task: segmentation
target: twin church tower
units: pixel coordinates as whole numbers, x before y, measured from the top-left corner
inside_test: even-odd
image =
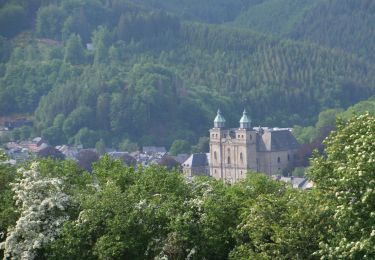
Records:
[[[217,115],[214,121],[214,126],[210,131],[210,137],[209,170],[212,177],[232,183],[245,178],[248,171],[261,172],[268,175],[279,174],[285,169],[293,165],[298,147],[298,143],[289,129],[272,128],[262,127],[252,127],[250,119],[245,110],[239,122],[239,128],[225,128],[226,122],[219,109]]]

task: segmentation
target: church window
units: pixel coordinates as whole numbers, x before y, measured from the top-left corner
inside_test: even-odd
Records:
[[[240,160],[242,164],[243,162],[243,155],[241,151],[240,156]]]
[[[287,160],[290,161],[290,155],[288,153],[287,158]]]
[[[214,153],[214,159],[217,160],[217,154],[215,150]]]
[[[227,163],[230,164],[231,164],[231,161],[229,156],[228,155]]]
[[[277,160],[278,163],[282,162],[281,161],[280,157],[278,157]]]
[[[250,140],[252,140],[252,135],[250,135]]]

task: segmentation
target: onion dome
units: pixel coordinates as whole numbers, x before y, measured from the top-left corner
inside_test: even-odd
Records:
[[[240,124],[240,128],[243,129],[250,129],[251,127],[251,121],[249,117],[248,118],[247,113],[245,109],[243,112],[243,116],[241,118],[239,122]]]
[[[216,118],[214,120],[214,127],[217,128],[221,128],[225,127],[225,122],[226,122],[225,118],[221,115],[220,109],[218,109]]]

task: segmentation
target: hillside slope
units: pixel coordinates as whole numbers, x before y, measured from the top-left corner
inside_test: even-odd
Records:
[[[52,90],[40,103],[36,113],[36,122],[39,130],[54,126],[60,127],[67,137],[76,136],[82,128],[110,132],[117,136],[124,136],[143,144],[155,142],[159,144],[168,144],[175,139],[184,139],[193,142],[200,136],[205,136],[217,108],[221,107],[224,112],[230,126],[236,126],[241,111],[244,107],[248,109],[253,120],[257,124],[286,126],[296,124],[309,124],[320,110],[331,107],[346,107],[375,93],[375,66],[341,52],[320,48],[314,45],[272,40],[257,34],[219,27],[196,24],[183,24],[177,34],[173,36],[169,34],[152,39],[141,41],[134,45],[118,45],[110,50],[121,55],[115,59],[109,59],[103,65],[93,64],[85,64],[82,73],[63,84],[52,85]],[[56,126],[56,116],[64,121],[63,126]],[[96,114],[98,123],[90,121]],[[79,118],[82,122],[70,127]],[[76,93],[71,96],[65,93]],[[174,42],[173,46],[167,43]]]
[[[269,33],[275,36],[297,40],[308,41],[330,48],[339,48],[355,54],[372,62],[375,62],[375,52],[373,47],[375,44],[375,32],[374,28],[375,20],[375,2],[370,0],[267,0],[251,6],[246,10],[240,13],[230,24],[234,26],[252,29],[263,33]]]
[[[111,145],[132,141],[141,144],[153,144],[168,145],[175,139],[183,139],[193,144],[201,136],[206,136],[217,107],[222,109],[230,126],[236,126],[242,109],[247,108],[255,124],[284,126],[311,124],[318,113],[325,108],[347,107],[375,93],[375,69],[373,64],[341,50],[333,50],[313,44],[272,38],[252,31],[230,27],[181,21],[178,17],[156,9],[159,1],[103,1],[74,0],[66,1],[41,2],[35,6],[26,1],[7,1],[17,5],[17,10],[23,9],[28,22],[28,31],[23,31],[15,37],[0,38],[0,114],[5,115],[20,113],[34,114],[35,132],[41,134],[55,144],[67,142],[92,147],[100,139]],[[170,8],[184,5],[171,0],[165,3]],[[251,1],[252,5],[262,5],[261,1]],[[92,43],[93,48],[87,50],[86,43]],[[243,1],[234,1],[239,5]]]
[[[333,48],[339,48],[358,55],[375,63],[375,2],[370,0],[332,0],[326,1],[317,6],[307,13],[305,17],[293,28],[287,36],[297,40],[307,40],[325,46]]]
[[[245,11],[241,12],[231,24],[237,27],[249,28],[264,33],[269,33],[275,36],[282,36],[288,34],[295,26],[299,25],[304,15],[320,4],[323,0],[266,0],[250,7]]]

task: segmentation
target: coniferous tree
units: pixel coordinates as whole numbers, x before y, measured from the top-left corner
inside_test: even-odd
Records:
[[[82,64],[84,61],[84,52],[81,39],[79,35],[72,34],[67,41],[65,49],[64,62],[69,62],[74,65]]]

